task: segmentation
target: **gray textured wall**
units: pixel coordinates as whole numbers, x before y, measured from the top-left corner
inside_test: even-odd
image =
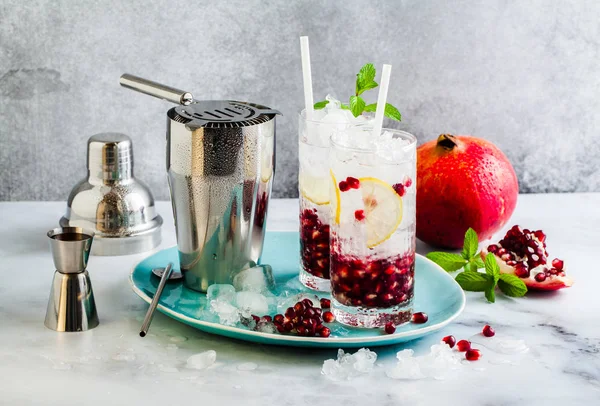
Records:
[[[479,1],[475,0],[353,1],[247,1],[43,1],[1,0],[0,13],[0,200],[64,200],[77,180],[84,176],[86,139],[95,132],[114,131],[129,133],[134,140],[137,176],[150,185],[157,199],[168,198],[164,164],[164,113],[170,105],[120,88],[117,83],[120,73],[129,72],[188,89],[203,98],[230,98],[254,101],[280,109],[284,116],[278,120],[278,170],[275,183],[275,196],[296,196],[297,114],[303,103],[298,36],[310,36],[316,98],[331,92],[345,98],[352,89],[355,71],[365,62],[394,64],[389,99],[401,109],[404,119],[401,127],[415,133],[422,143],[443,132],[467,133],[493,140],[510,157],[518,173],[522,192],[577,191],[600,191],[599,143],[600,115],[600,2],[595,0]]]

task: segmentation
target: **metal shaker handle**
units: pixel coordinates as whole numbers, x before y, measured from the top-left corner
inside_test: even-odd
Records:
[[[189,92],[171,87],[126,73],[120,77],[120,81],[121,86],[149,95],[175,103],[187,106],[193,102],[193,95]]]

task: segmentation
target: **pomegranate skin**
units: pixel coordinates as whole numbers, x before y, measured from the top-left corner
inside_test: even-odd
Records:
[[[462,248],[465,234],[469,226],[477,232],[480,241],[488,239],[509,220],[515,208],[518,194],[518,182],[514,169],[506,157],[494,144],[482,139],[466,135],[458,136],[442,134],[437,139],[421,145],[417,150],[417,223],[416,234],[419,239],[433,246],[456,249]]]

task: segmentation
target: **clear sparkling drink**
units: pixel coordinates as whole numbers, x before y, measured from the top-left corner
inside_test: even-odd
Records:
[[[329,164],[330,139],[333,134],[347,133],[352,128],[362,126],[368,122],[368,118],[362,117],[355,118],[349,111],[340,109],[338,101],[328,97],[330,103],[325,109],[315,111],[315,116],[313,120],[307,120],[304,110],[299,117],[299,191],[300,213],[300,268],[299,279],[306,287],[320,291],[330,291],[330,210],[329,205],[332,180]]]
[[[330,190],[330,271],[333,312],[339,322],[356,327],[380,327],[389,322],[399,325],[408,322],[411,316],[414,291],[416,203],[416,138],[410,134],[402,131],[384,129],[379,137],[373,137],[369,128],[355,128],[348,132],[335,134],[331,137],[330,164],[332,183]]]

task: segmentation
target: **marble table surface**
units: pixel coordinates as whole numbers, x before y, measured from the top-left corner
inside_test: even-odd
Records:
[[[299,349],[258,345],[206,334],[157,313],[148,337],[142,339],[137,334],[147,306],[129,287],[128,278],[131,267],[148,254],[114,257],[91,257],[89,267],[101,323],[96,329],[82,333],[59,333],[46,329],[43,323],[53,270],[46,231],[56,226],[65,206],[65,202],[32,202],[0,203],[0,383],[0,403],[8,405],[35,404],[112,404],[184,404],[221,405],[308,405],[312,404],[377,405],[463,404],[474,405],[551,405],[600,404],[600,277],[598,251],[600,244],[600,194],[521,195],[510,225],[517,223],[533,229],[542,228],[547,234],[550,254],[564,259],[576,283],[571,289],[549,294],[531,294],[521,299],[511,299],[499,295],[495,304],[488,304],[481,293],[467,293],[466,310],[456,321],[437,333],[403,345],[373,349],[378,355],[378,364],[372,373],[347,382],[332,382],[320,374],[323,360],[336,357],[336,350]],[[396,352],[407,347],[422,355],[444,335],[451,334],[464,339],[478,332],[486,322],[494,326],[499,336],[510,336],[525,340],[531,351],[509,364],[493,364],[485,362],[457,371],[444,380],[399,381],[388,378],[384,371],[395,363]],[[297,200],[272,200],[268,222],[270,230],[296,230],[298,225]],[[217,362],[210,368],[200,371],[184,368],[188,356],[207,350],[217,351]],[[175,245],[175,237],[170,205],[160,201],[157,208],[164,219],[162,248]],[[259,366],[251,371],[240,370],[237,366],[248,361]],[[418,251],[425,254],[430,248],[419,243]]]

